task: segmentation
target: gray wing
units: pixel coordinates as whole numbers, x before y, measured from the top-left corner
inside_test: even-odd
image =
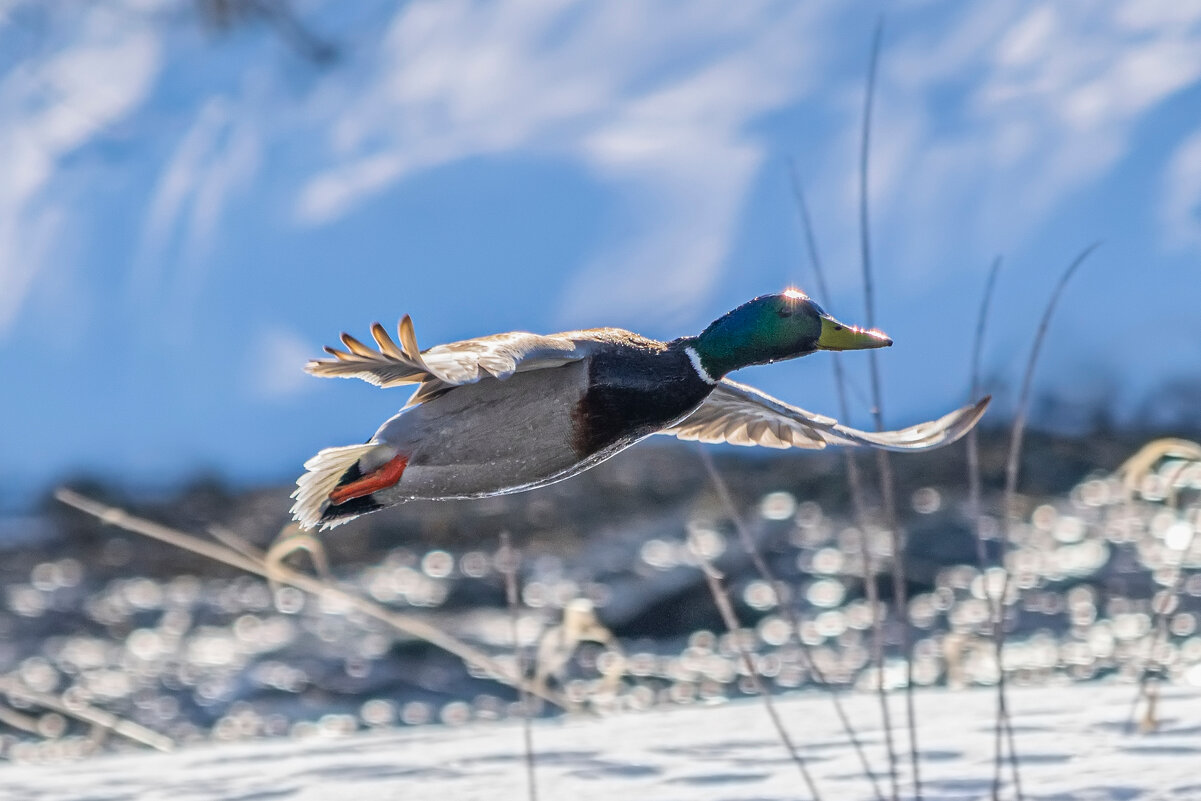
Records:
[[[792,447],[822,449],[828,444],[849,445],[865,445],[896,451],[924,450],[953,442],[973,427],[983,414],[990,401],[989,396],[972,405],[966,406],[935,420],[896,431],[865,432],[842,425],[832,418],[812,413],[774,398],[752,387],[723,379],[696,411],[680,422],[658,433],[673,435],[683,440],[751,446],[757,445],[780,449]]]
[[[419,349],[410,316],[405,315],[398,324],[399,346],[379,323],[373,323],[371,331],[378,349],[371,348],[345,332],[340,337],[346,349],[325,348],[335,359],[309,361],[305,368],[308,373],[323,377],[359,378],[380,387],[391,387],[412,384],[421,385],[406,405],[411,406],[435,396],[454,386],[473,383],[486,378],[506,379],[515,372],[553,367],[582,359],[592,354],[600,343],[588,337],[589,332],[572,332],[544,336],[525,332],[512,332],[436,346],[423,351]]]

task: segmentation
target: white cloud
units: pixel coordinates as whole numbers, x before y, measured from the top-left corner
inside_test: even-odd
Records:
[[[358,203],[395,182],[406,170],[400,154],[388,152],[380,154],[366,156],[360,159],[333,167],[311,179],[304,188],[297,203],[297,211],[301,219],[311,223],[320,223],[335,219],[347,213]]]
[[[1137,2],[1120,4],[1116,9],[1115,18],[1120,25],[1131,32],[1160,31],[1167,29],[1182,31],[1198,24],[1198,10],[1195,5],[1174,0],[1140,0]]]
[[[998,62],[1011,67],[1025,67],[1034,66],[1047,51],[1057,26],[1058,19],[1055,7],[1043,6],[1032,10],[1006,33],[1000,42],[997,53]]]
[[[251,347],[246,348],[247,360],[245,367],[247,388],[252,396],[266,400],[276,400],[290,397],[307,391],[316,384],[301,367],[315,355],[312,346],[296,333],[283,327],[273,327],[261,331]]]
[[[728,4],[598,4],[581,8],[567,3],[491,6],[443,0],[411,4],[394,18],[372,81],[357,88],[352,104],[340,108],[330,141],[331,163],[305,183],[296,207],[299,220],[315,224],[333,219],[418,170],[474,156],[525,150],[582,163],[622,200],[622,206],[652,212],[630,224],[571,281],[558,315],[565,323],[605,312],[632,320],[649,312],[684,315],[707,297],[719,276],[749,183],[769,153],[769,144],[751,139],[745,128],[757,117],[804,93],[809,85],[802,68],[820,48],[807,23],[815,21],[814,11],[762,3],[733,10]]]
[[[1197,131],[1184,141],[1173,154],[1164,171],[1163,178],[1163,189],[1159,215],[1165,238],[1169,245],[1176,248],[1194,248],[1201,252],[1201,131]]]
[[[146,96],[159,66],[160,54],[156,38],[111,8],[71,9],[74,25],[55,30],[61,38],[48,44],[50,55],[18,64],[0,79],[0,193],[0,283],[0,337],[13,326],[41,270],[47,268],[54,235],[67,211],[45,192],[63,158],[89,142],[105,135],[106,128],[129,113]]]
[[[659,212],[635,228],[635,235],[621,247],[600,253],[571,281],[559,314],[564,325],[590,318],[632,323],[651,314],[667,322],[680,322],[705,301],[720,274],[750,181],[767,156],[764,144],[750,141],[742,129],[752,117],[782,100],[798,81],[766,80],[753,52],[744,51],[669,87],[637,98],[583,141],[583,152],[595,171],[622,186],[634,208],[650,207]]]
[[[561,321],[686,317],[707,301],[721,275],[751,187],[771,158],[799,152],[811,202],[832,225],[822,232],[831,264],[855,264],[858,129],[868,29],[838,3],[576,3],[481,4],[467,0],[420,0],[394,8],[381,3],[341,63],[307,83],[266,64],[258,50],[231,51],[217,78],[192,78],[168,87],[187,127],[159,172],[130,284],[141,294],[169,287],[183,300],[198,283],[208,243],[218,238],[229,207],[280,148],[293,172],[276,183],[297,185],[292,210],[300,224],[321,224],[348,214],[423,170],[493,154],[531,154],[584,169],[611,194],[618,218],[603,221],[603,244],[570,279],[558,306]],[[1201,79],[1201,7],[1159,0],[1136,4],[1016,5],[996,0],[918,12],[920,26],[898,12],[886,34],[873,152],[872,192],[876,248],[912,280],[945,268],[949,255],[1014,248],[1071,195],[1102,177],[1126,156],[1135,126],[1168,97]],[[188,75],[201,75],[198,55],[176,52],[178,33],[145,11],[115,15],[96,10],[54,23],[65,32],[52,55],[10,71],[0,83],[0,218],[11,220],[0,231],[0,332],[15,319],[42,263],[22,239],[62,158],[145,100],[168,51]],[[826,116],[824,130],[789,143],[755,127],[766,116],[799,111]],[[834,270],[835,290],[857,282],[857,270]],[[149,121],[140,129],[144,140],[162,139]],[[254,71],[275,70],[264,88]]]
[[[186,302],[200,285],[204,260],[217,234],[224,210],[236,192],[247,184],[255,174],[261,157],[261,132],[257,130],[254,116],[246,114],[225,97],[217,96],[205,100],[162,171],[150,200],[134,270],[131,274],[133,291],[139,298],[163,295],[162,279],[168,275],[167,264],[175,264],[181,268],[174,272],[174,293]]]
[[[1013,252],[1076,193],[1100,180],[1130,154],[1130,142],[1139,124],[1173,94],[1201,80],[1201,5],[1165,4],[1136,14],[1106,2],[1029,6],[995,2],[963,5],[933,26],[904,27],[886,34],[875,121],[871,187],[877,250],[885,251],[910,281],[961,263],[964,253]],[[830,260],[854,263],[857,186],[855,158],[862,91],[861,77],[847,92],[842,104],[848,125],[847,141],[831,145],[810,195],[836,203],[842,225],[832,240],[847,243]],[[974,268],[984,270],[989,259],[983,254]]]
[[[160,274],[167,255],[167,250],[190,197],[201,180],[207,162],[210,158],[220,131],[228,122],[230,113],[228,102],[221,98],[215,98],[203,103],[191,126],[182,137],[173,155],[162,169],[150,201],[143,230],[139,256],[132,277],[136,288],[146,288],[151,281],[151,274]]]

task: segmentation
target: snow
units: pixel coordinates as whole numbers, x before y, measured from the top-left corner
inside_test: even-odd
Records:
[[[433,727],[322,738],[195,747],[174,753],[108,756],[74,764],[6,767],[0,774],[0,799],[98,801],[171,799],[177,801],[294,799],[308,801],[348,798],[460,801],[528,797],[521,731],[518,723],[475,723],[459,728]],[[760,702],[747,700],[714,707],[677,708],[609,717],[538,721],[533,728],[539,798],[581,801],[617,798],[710,800],[809,798],[797,769],[775,735]],[[1161,727],[1153,734],[1123,733],[1136,688],[1126,683],[1080,683],[1071,685],[1014,689],[1011,694],[1024,797],[1032,799],[1159,800],[1201,797],[1201,695],[1196,688],[1166,687],[1160,696]],[[977,689],[967,691],[923,690],[916,695],[924,799],[986,798],[991,795],[994,691]],[[827,697],[817,692],[777,698],[777,707],[813,774],[822,798],[848,801],[875,797]],[[878,773],[886,766],[875,696],[851,693],[843,699]],[[902,797],[912,797],[905,751],[902,756]],[[892,695],[893,723],[902,720],[900,696]],[[898,729],[893,738],[903,748],[906,734]],[[881,788],[889,793],[887,777],[880,776]]]

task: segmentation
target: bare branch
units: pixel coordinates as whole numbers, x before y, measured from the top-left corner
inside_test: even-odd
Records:
[[[859,738],[842,704],[838,687],[829,682],[813,657],[811,648],[800,635],[801,622],[795,608],[791,602],[791,589],[775,576],[756,545],[745,523],[734,504],[727,485],[716,468],[707,448],[699,447],[698,452],[729,518],[735,526],[744,549],[763,580],[770,585],[794,635],[804,657],[806,665],[821,686],[829,692],[837,714],[842,725],[878,800],[883,801],[883,796]]]
[[[83,702],[66,702],[57,696],[34,691],[7,677],[0,677],[0,692],[11,698],[22,699],[44,708],[81,721],[160,751],[173,751],[175,742],[167,736]]]
[[[65,488],[55,490],[55,498],[65,504],[95,517],[108,524],[179,547],[210,559],[283,584],[287,584],[317,597],[332,597],[364,614],[408,635],[419,638],[460,658],[466,663],[483,671],[496,681],[514,687],[525,687],[527,691],[563,709],[567,708],[566,702],[555,693],[533,686],[522,677],[514,675],[504,666],[485,654],[433,626],[411,616],[395,612],[355,594],[344,591],[331,583],[294,570],[282,564],[268,567],[264,556],[247,544],[244,549],[236,550],[225,545],[204,540],[177,530],[130,514],[122,509],[104,504]]]
[[[738,633],[741,628],[731,603],[721,582],[721,575],[698,548],[694,551],[716,605],[755,691],[763,700],[766,711],[780,739],[800,773],[815,801],[821,801],[821,796],[803,758],[792,741],[775,707],[770,693],[762,681],[750,653],[740,639]]]
[[[1006,479],[1003,500],[1000,553],[999,559],[1004,573],[1000,591],[994,601],[993,618],[993,631],[995,658],[998,670],[997,723],[997,739],[1001,737],[1002,721],[1009,717],[1006,695],[1006,681],[1002,658],[1005,635],[1005,607],[1011,575],[1005,567],[1005,559],[1009,549],[1012,511],[1015,503],[1019,466],[1033,378],[1039,354],[1058,300],[1068,282],[1080,266],[1100,244],[1094,243],[1083,250],[1065,270],[1049,299],[1035,336],[1027,362],[1011,432],[1010,443],[1006,466]],[[995,767],[993,790],[993,799],[999,799],[1000,787],[1000,764],[999,759]],[[1014,740],[1010,726],[1009,744],[1011,760],[1018,761]],[[1015,792],[1019,801],[1022,797],[1019,777],[1015,770]]]
[[[913,773],[915,798],[920,801],[922,797],[916,715],[913,692],[912,632],[909,623],[907,583],[905,560],[905,537],[896,514],[895,479],[887,451],[877,450],[875,456],[880,480],[881,500],[886,525],[889,531],[893,549],[892,574],[894,606],[902,631],[902,649],[906,663],[906,677],[905,692],[911,768]],[[883,31],[882,16],[874,31],[865,95],[860,155],[860,239],[867,327],[875,328],[874,284],[871,259],[869,205],[869,164],[872,111]],[[874,350],[868,353],[872,392],[872,412],[877,430],[884,430],[882,403],[882,386],[877,355]]]
[[[872,646],[871,653],[876,675],[876,691],[879,703],[891,784],[892,798],[896,801],[899,796],[899,778],[885,678],[883,622],[881,618],[879,588],[874,561],[867,534],[870,517],[868,513],[864,481],[852,449],[842,449],[856,523],[860,531],[860,552],[863,569],[864,589],[871,615]],[[812,223],[799,178],[793,163],[791,173],[793,190],[801,216],[809,252],[822,300],[828,301],[829,293]],[[831,353],[840,415],[843,420],[851,420],[846,381],[840,354]]]
[[[509,612],[518,673],[524,679],[526,673],[524,650],[521,644],[519,630],[519,598],[517,572],[519,565],[518,552],[513,548],[509,532],[503,530],[500,534],[501,551],[504,557],[497,560],[501,567],[505,578],[506,600]],[[523,745],[527,777],[527,789],[529,801],[537,801],[537,788],[535,770],[535,756],[532,733],[532,712],[529,692],[523,683],[520,688],[519,699],[522,711]]]

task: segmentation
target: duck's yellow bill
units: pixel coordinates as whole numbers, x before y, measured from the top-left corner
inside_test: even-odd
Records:
[[[894,342],[884,333],[874,329],[868,330],[843,324],[831,317],[823,316],[821,320],[821,333],[817,341],[818,348],[824,350],[850,350],[876,348],[891,346]]]

